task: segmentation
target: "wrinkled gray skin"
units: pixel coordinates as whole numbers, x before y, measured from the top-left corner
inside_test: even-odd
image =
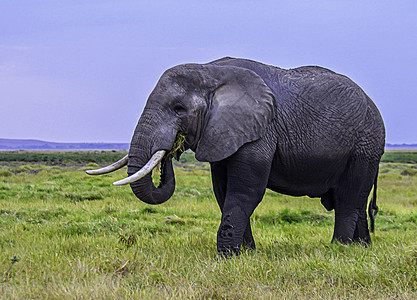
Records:
[[[366,208],[368,197],[372,188],[377,182],[378,166],[384,150],[385,136],[383,121],[377,108],[368,96],[349,78],[320,67],[310,66],[287,70],[244,59],[225,58],[206,64],[187,64],[174,67],[165,72],[150,95],[132,138],[128,163],[128,174],[132,174],[142,167],[157,150],[171,150],[178,133],[183,133],[186,137],[185,149],[192,148],[198,160],[210,162],[214,192],[222,214],[221,222],[217,235],[217,250],[222,254],[239,253],[242,244],[254,249],[255,245],[251,232],[250,217],[262,198],[267,188],[280,193],[296,196],[307,195],[311,197],[319,197],[327,210],[335,210],[335,223],[333,239],[343,243],[360,242],[366,244],[371,242],[367,221]],[[151,204],[159,204],[168,200],[174,192],[175,182],[171,158],[166,156],[160,186],[156,189],[150,175],[130,185],[138,199]],[[375,192],[369,208],[372,231],[374,214],[377,210]]]

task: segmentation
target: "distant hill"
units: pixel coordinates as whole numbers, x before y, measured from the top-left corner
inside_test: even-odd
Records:
[[[43,141],[39,140],[25,139],[6,139],[0,138],[0,150],[129,150],[129,143],[60,143]]]
[[[0,150],[68,150],[128,150],[130,143],[60,143],[37,140],[27,139],[8,139],[0,138]],[[386,150],[417,150],[417,144],[386,144]]]
[[[385,149],[388,150],[417,150],[417,144],[386,144]]]

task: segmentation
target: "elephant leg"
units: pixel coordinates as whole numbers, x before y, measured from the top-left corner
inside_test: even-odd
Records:
[[[227,186],[225,199],[222,214],[222,220],[217,235],[217,248],[219,253],[225,256],[233,254],[239,254],[241,244],[244,243],[250,247],[254,248],[253,238],[250,226],[250,217],[257,206],[262,199],[266,189],[274,151],[270,151],[266,154],[264,153],[268,147],[264,145],[265,141],[259,140],[259,141],[242,146],[239,151],[224,161],[227,167]]]
[[[244,233],[242,242],[242,246],[252,250],[256,250],[256,247],[254,239],[252,233],[251,227],[250,220],[249,220],[248,224]]]
[[[335,224],[333,237],[332,242],[338,241],[344,244],[349,244],[353,242],[353,238],[356,227],[356,224],[358,220],[358,215],[357,211],[353,210],[343,211],[343,213],[339,212],[336,209],[335,216]]]
[[[351,210],[345,214],[336,213],[335,218],[335,228],[332,242],[337,240],[344,244],[357,243],[361,243],[367,245],[371,243],[371,239],[368,227],[367,217],[366,212],[366,208],[363,209]]]
[[[214,193],[220,209],[222,213],[225,200],[227,187],[227,168],[225,162],[216,162],[210,164],[211,168],[212,180]],[[243,236],[242,245],[250,249],[255,250],[256,248],[254,239],[252,233],[251,226],[249,221],[247,225]]]
[[[227,165],[222,161],[218,162],[210,163],[213,188],[214,193],[221,212],[223,212],[223,208],[226,195],[227,185]]]
[[[349,244],[353,242],[360,242],[366,245],[371,243],[371,238],[369,232],[366,213],[366,208],[370,192],[372,188],[377,169],[377,163],[367,162],[363,160],[356,159],[350,161],[347,170],[340,183],[335,194],[335,227],[332,242],[337,240],[345,244]]]
[[[368,226],[366,210],[366,206],[361,210],[359,211],[358,218],[356,225],[356,226],[353,237],[353,242],[362,243],[366,245],[370,244],[371,240]]]

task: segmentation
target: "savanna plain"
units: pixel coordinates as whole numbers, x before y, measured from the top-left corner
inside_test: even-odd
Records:
[[[386,152],[381,163],[378,186],[378,212],[372,246],[330,244],[333,231],[334,212],[327,212],[318,199],[280,195],[269,190],[251,218],[254,237],[257,244],[257,251],[243,250],[242,255],[229,259],[218,258],[216,247],[216,234],[220,220],[220,212],[213,194],[208,164],[196,162],[191,153],[185,153],[175,165],[177,187],[173,197],[160,206],[145,205],[135,197],[128,186],[115,187],[110,183],[127,175],[125,169],[98,177],[87,176],[82,170],[117,160],[124,152],[0,152],[0,299],[244,299],[417,299],[417,152]],[[156,182],[159,174],[154,174]]]

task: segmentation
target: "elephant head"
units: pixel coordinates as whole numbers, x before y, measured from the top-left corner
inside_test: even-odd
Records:
[[[214,63],[207,64],[187,64],[174,67],[166,71],[161,77],[148,99],[145,107],[133,134],[128,155],[118,162],[110,166],[98,170],[86,171],[90,174],[101,174],[113,171],[127,164],[129,177],[114,183],[117,185],[130,183],[132,190],[137,197],[148,204],[159,204],[168,200],[173,194],[175,187],[175,179],[171,160],[173,156],[179,157],[181,150],[173,149],[179,136],[185,137],[185,142],[181,145],[182,149],[190,149],[195,152],[197,161],[215,162],[222,160],[233,154],[244,144],[258,139],[262,136],[274,117],[275,99],[270,89],[262,79],[253,71],[239,67],[218,65]],[[160,184],[157,188],[152,181],[151,170],[161,161],[161,177]]]

